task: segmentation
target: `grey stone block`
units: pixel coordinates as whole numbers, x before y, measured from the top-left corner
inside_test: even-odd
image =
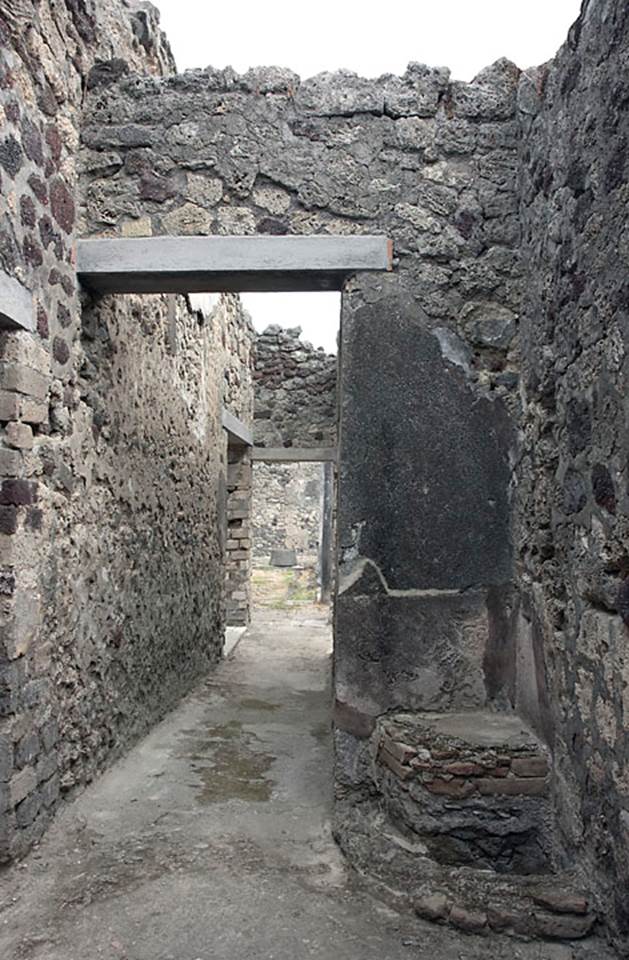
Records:
[[[296,551],[293,549],[284,549],[278,548],[271,551],[270,564],[276,567],[295,567],[297,562]]]
[[[24,800],[31,793],[37,788],[37,779],[35,771],[32,767],[26,767],[18,773],[14,775],[10,782],[11,805],[16,806]]]
[[[33,823],[39,811],[41,804],[41,797],[38,791],[31,794],[16,807],[16,819],[19,826],[23,828],[28,827]]]
[[[81,282],[95,291],[114,293],[174,293],[341,289],[347,277],[359,271],[391,269],[391,248],[386,236],[183,236],[134,239],[89,239],[78,242],[78,274]]]
[[[13,772],[13,766],[14,762],[13,755],[13,745],[8,735],[0,735],[0,783],[5,783],[10,780]]]
[[[35,329],[35,311],[32,293],[18,281],[0,269],[0,329],[19,329],[31,332]]]

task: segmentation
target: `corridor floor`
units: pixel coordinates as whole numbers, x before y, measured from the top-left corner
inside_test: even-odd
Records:
[[[225,662],[152,733],[60,814],[50,832],[26,862],[0,876],[0,957],[4,960],[303,960],[481,960],[568,960],[586,955],[563,944],[542,945],[469,937],[423,923],[374,899],[346,869],[330,834],[331,781],[330,706],[330,631],[323,614],[312,608],[295,613],[264,609]]]

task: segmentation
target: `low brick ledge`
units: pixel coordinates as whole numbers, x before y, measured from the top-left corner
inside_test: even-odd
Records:
[[[563,889],[560,878],[554,878],[555,890],[547,889],[533,890],[517,904],[496,902],[485,907],[457,901],[452,892],[438,891],[415,899],[413,905],[416,914],[423,919],[452,926],[465,932],[486,935],[492,932],[545,940],[580,940],[592,934],[597,920],[586,896]]]
[[[460,800],[475,796],[547,796],[551,777],[549,759],[545,749],[517,718],[510,714],[492,714],[476,712],[468,714],[404,714],[380,721],[377,761],[388,769],[404,786],[416,781],[432,794]]]

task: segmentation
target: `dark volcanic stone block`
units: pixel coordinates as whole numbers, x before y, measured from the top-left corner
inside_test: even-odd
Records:
[[[351,548],[376,563],[390,589],[466,589],[508,582],[512,571],[508,492],[509,478],[508,451],[511,438],[504,406],[474,391],[461,367],[444,358],[439,342],[426,328],[420,307],[390,296],[344,316],[342,357],[343,361],[342,432],[339,521],[341,550]]]
[[[388,596],[374,568],[368,565],[361,576],[345,590],[342,579],[336,603],[336,623],[335,674],[338,699],[366,712],[380,713],[395,707],[422,710],[479,707],[487,701],[482,663],[488,634],[485,595],[483,591],[469,591],[465,595],[421,596]]]

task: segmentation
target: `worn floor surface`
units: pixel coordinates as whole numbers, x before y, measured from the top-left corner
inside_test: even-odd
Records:
[[[312,609],[291,614],[265,609],[217,672],[127,756],[64,810],[43,842],[24,864],[6,871],[0,879],[0,959],[19,960],[316,960],[566,960],[586,955],[561,944],[544,946],[468,937],[401,915],[371,897],[347,871],[330,835],[331,775],[329,670],[330,632],[323,615]]]

